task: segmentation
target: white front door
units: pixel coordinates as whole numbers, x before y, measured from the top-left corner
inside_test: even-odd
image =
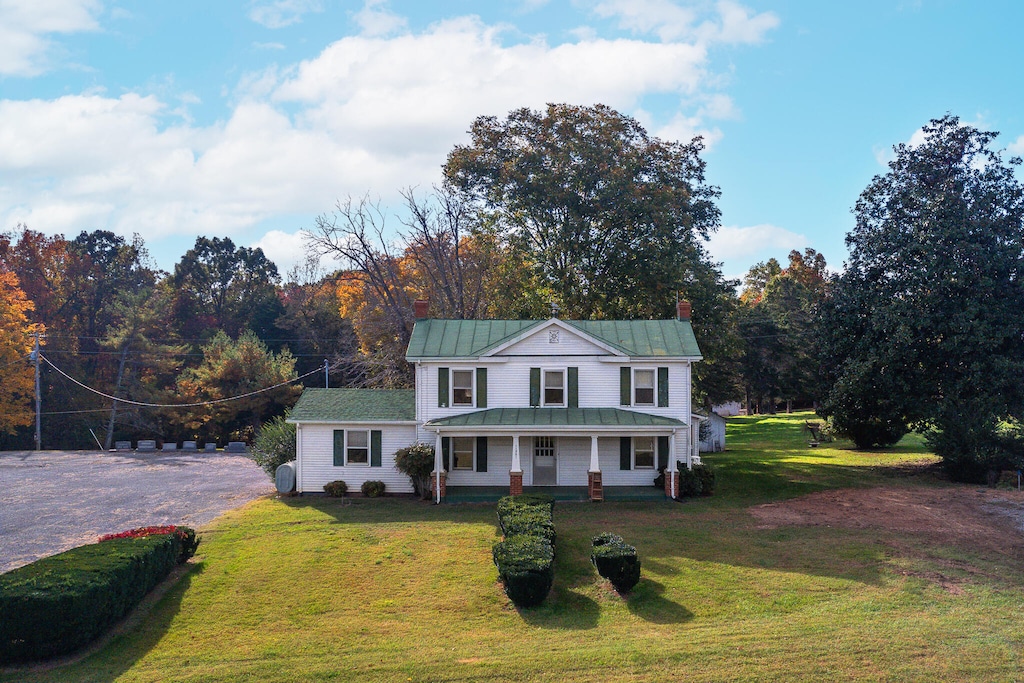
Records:
[[[538,436],[534,438],[533,461],[533,486],[557,486],[557,450],[555,436]]]

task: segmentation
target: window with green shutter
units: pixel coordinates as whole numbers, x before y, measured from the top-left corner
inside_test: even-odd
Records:
[[[620,437],[620,470],[630,470],[632,463],[632,445],[630,437]]]
[[[371,430],[371,440],[370,467],[382,467],[382,430]]]
[[[442,437],[442,467],[444,471],[450,471],[450,463],[451,441],[450,437]]]
[[[341,467],[345,465],[344,450],[345,447],[344,430],[334,430],[333,435],[333,465],[337,467]]]
[[[487,472],[487,447],[488,441],[487,437],[481,436],[476,439],[476,472]]]
[[[476,408],[487,408],[487,368],[476,368],[477,399]]]
[[[632,404],[631,375],[631,368],[627,366],[620,368],[620,405],[628,406]]]
[[[536,407],[540,406],[541,394],[541,368],[530,368],[529,405],[532,407]]]
[[[669,374],[669,368],[665,367],[659,367],[657,371],[657,385],[658,407],[669,407],[669,384],[668,380]]]
[[[567,381],[568,385],[567,392],[567,407],[572,408],[579,408],[578,367],[569,367],[567,370]]]
[[[669,464],[669,445],[670,441],[668,436],[659,436],[657,441],[658,461],[658,469],[667,469]]]
[[[449,368],[445,367],[440,367],[438,370],[438,407],[447,408],[449,404]]]

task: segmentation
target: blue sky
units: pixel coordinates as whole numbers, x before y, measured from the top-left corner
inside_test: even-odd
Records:
[[[1024,154],[1024,44],[1019,38],[1024,3],[944,0],[832,2],[801,0],[534,0],[450,1],[233,0],[161,2],[118,0],[0,0],[0,231],[25,223],[34,230],[67,235],[99,228],[143,236],[160,268],[170,269],[198,235],[229,236],[238,244],[262,247],[284,272],[302,256],[301,231],[343,197],[369,195],[396,209],[399,189],[438,182],[445,157],[478,115],[504,116],[513,108],[559,102],[607,104],[639,119],[651,133],[668,140],[705,136],[709,180],[721,188],[722,228],[708,246],[728,276],[740,276],[755,262],[813,246],[837,269],[846,256],[844,237],[853,224],[850,209],[873,175],[884,172],[894,144],[913,141],[925,122],[951,111],[973,125],[1002,132],[996,143],[1013,154]]]

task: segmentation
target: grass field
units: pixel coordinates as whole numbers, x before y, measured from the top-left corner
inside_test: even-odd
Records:
[[[683,503],[563,504],[554,510],[558,537],[555,588],[541,608],[519,612],[504,598],[489,551],[497,536],[493,505],[435,506],[407,500],[262,499],[222,517],[203,531],[197,566],[134,629],[78,663],[51,670],[18,670],[0,674],[0,681],[278,681],[339,680],[438,681],[473,680],[550,681],[1021,680],[1024,676],[1024,581],[1020,539],[1008,531],[1006,549],[887,529],[799,525],[762,528],[750,507],[840,488],[929,489],[939,496],[953,487],[907,464],[932,460],[913,436],[888,453],[863,453],[844,448],[809,449],[801,429],[805,415],[731,419],[728,451],[706,457],[718,470],[719,490],[716,496]],[[588,561],[590,536],[608,529],[637,546],[643,566],[641,583],[623,599],[598,577]]]

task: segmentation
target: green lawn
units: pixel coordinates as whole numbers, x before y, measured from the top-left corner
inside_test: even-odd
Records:
[[[435,506],[404,500],[263,499],[224,516],[203,531],[197,566],[161,600],[136,631],[118,638],[82,662],[46,672],[20,670],[0,675],[0,681],[245,681],[369,680],[406,681],[491,680],[583,681],[748,680],[1019,680],[1024,677],[1024,558],[929,544],[875,530],[801,526],[759,530],[747,507],[830,488],[854,486],[946,486],[929,475],[906,476],[899,466],[929,458],[920,441],[909,437],[892,452],[866,453],[840,448],[809,449],[801,429],[805,415],[730,419],[729,452],[707,456],[719,473],[718,495],[685,503],[562,504],[554,510],[558,536],[555,586],[544,606],[521,613],[512,608],[498,585],[489,550],[498,537],[493,505]],[[589,538],[608,529],[637,546],[644,567],[641,582],[627,599],[616,595],[589,565]],[[931,568],[950,574],[950,558],[956,558],[964,589],[956,595],[923,578]]]

